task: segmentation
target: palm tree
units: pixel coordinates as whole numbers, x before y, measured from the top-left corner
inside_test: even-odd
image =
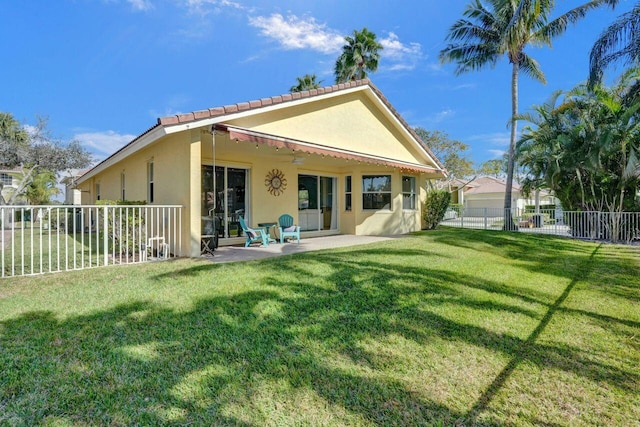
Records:
[[[30,204],[38,205],[49,204],[53,197],[61,193],[61,190],[56,186],[57,182],[55,173],[44,171],[35,176],[26,191],[25,195]]]
[[[320,88],[322,81],[316,81],[317,78],[315,74],[306,74],[301,77],[296,77],[297,84],[290,88],[290,92],[300,92]]]
[[[534,107],[533,112],[518,117],[531,123],[523,129],[523,135],[517,145],[518,162],[527,169],[528,174],[523,183],[525,190],[544,188],[551,189],[561,201],[565,209],[589,212],[608,210],[611,215],[611,240],[616,240],[620,229],[623,211],[637,211],[636,194],[640,178],[640,121],[640,100],[629,101],[628,94],[639,76],[640,71],[633,69],[623,75],[619,83],[613,88],[597,86],[590,91],[584,84],[562,95],[564,99],[560,105],[556,104],[561,92],[555,93],[551,100],[544,105]]]
[[[383,49],[382,45],[376,41],[376,35],[365,27],[360,31],[354,30],[353,36],[345,36],[346,44],[342,47],[343,51],[336,61],[335,70],[336,83],[342,83],[347,81],[363,79],[367,77],[367,71],[374,72],[377,70],[379,58],[379,51]]]
[[[638,64],[640,61],[640,2],[634,6],[632,10],[623,14],[603,32],[592,48],[590,55],[589,86],[591,87],[601,82],[604,70],[607,66],[616,61],[623,60],[628,64]]]
[[[538,63],[524,51],[527,46],[551,46],[553,38],[562,34],[570,23],[574,23],[585,16],[588,11],[604,4],[615,6],[619,0],[592,0],[565,13],[555,19],[548,21],[555,5],[555,0],[486,0],[487,6],[480,0],[471,0],[463,13],[464,18],[454,23],[446,39],[453,41],[440,52],[440,61],[457,63],[456,74],[479,70],[487,66],[493,67],[502,56],[506,56],[512,65],[511,76],[511,95],[510,144],[508,152],[507,177],[504,206],[505,210],[505,229],[515,229],[516,226],[510,213],[515,162],[514,155],[517,131],[518,99],[518,80],[521,72],[545,84],[545,77]]]

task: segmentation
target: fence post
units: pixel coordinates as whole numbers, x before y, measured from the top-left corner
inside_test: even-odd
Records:
[[[103,241],[103,265],[106,266],[108,265],[108,251],[109,253],[108,246],[108,206],[104,205],[103,222],[103,235],[102,233]]]
[[[484,211],[484,230],[487,230],[487,221],[488,223],[487,216],[487,209],[485,206]]]

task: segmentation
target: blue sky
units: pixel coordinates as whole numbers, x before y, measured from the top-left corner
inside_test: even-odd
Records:
[[[0,13],[0,45],[3,56],[0,73],[3,83],[0,110],[10,112],[23,123],[35,123],[37,115],[48,116],[51,130],[61,139],[79,139],[100,160],[155,124],[158,117],[287,93],[297,77],[314,72],[325,85],[334,84],[333,67],[346,35],[365,26],[376,34],[384,47],[378,71],[369,77],[411,125],[445,132],[452,138],[470,144],[469,156],[477,163],[501,156],[509,142],[507,124],[510,113],[510,66],[504,58],[495,68],[455,77],[453,65],[439,65],[438,53],[444,46],[448,28],[460,17],[468,0],[335,0],[313,1],[195,0],[5,0]],[[529,51],[540,62],[548,80],[546,86],[522,76],[520,83],[520,111],[545,101],[554,90],[571,88],[586,79],[589,49],[603,29],[621,13],[630,9],[635,2],[623,0],[615,11],[604,9],[593,13],[554,42],[553,49],[540,48]],[[557,0],[558,13],[582,3],[574,0]]]

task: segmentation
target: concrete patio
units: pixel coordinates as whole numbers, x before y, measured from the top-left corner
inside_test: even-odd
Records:
[[[333,236],[319,237],[301,239],[299,243],[291,242],[282,244],[278,243],[273,243],[266,247],[254,245],[249,247],[239,246],[222,246],[215,250],[214,256],[207,255],[203,257],[215,263],[225,263],[267,258],[310,251],[369,244],[402,237],[404,236],[367,236],[345,235],[337,235]]]

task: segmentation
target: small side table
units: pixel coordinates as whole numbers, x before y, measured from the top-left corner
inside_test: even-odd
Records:
[[[271,237],[271,234],[270,229],[273,228],[275,229],[278,225],[278,223],[276,222],[266,222],[262,223],[257,223],[258,227],[263,228],[266,230],[267,234],[267,238],[270,244],[271,243],[276,243],[277,241],[275,238]],[[274,235],[275,237],[275,233],[274,231]]]
[[[201,255],[209,255],[214,256],[214,252],[217,246],[217,241],[218,235],[201,235]]]

